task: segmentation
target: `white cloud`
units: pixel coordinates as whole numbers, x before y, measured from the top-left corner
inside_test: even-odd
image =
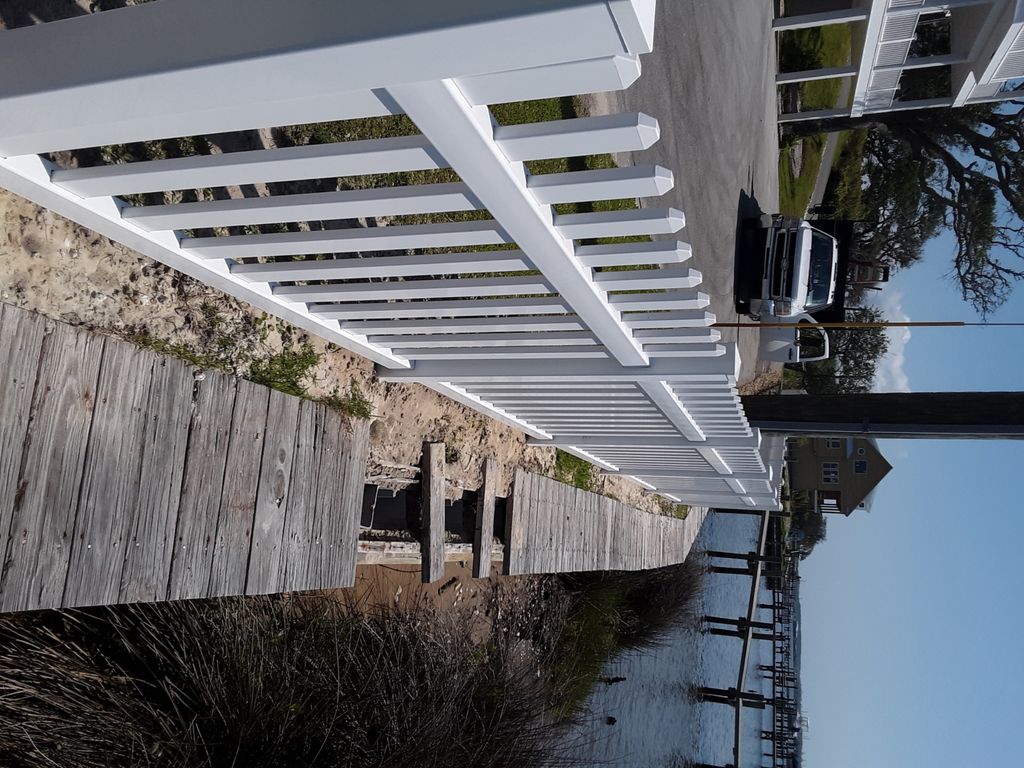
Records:
[[[885,329],[889,339],[889,347],[885,355],[879,360],[873,390],[877,392],[911,392],[911,387],[905,368],[905,353],[907,344],[911,337],[911,329],[903,327]],[[910,321],[909,317],[901,306],[903,292],[891,288],[882,292],[874,303],[882,310],[885,319],[895,321]]]

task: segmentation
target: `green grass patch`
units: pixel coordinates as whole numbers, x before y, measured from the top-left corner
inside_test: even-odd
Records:
[[[789,158],[789,149],[782,149],[779,158],[779,211],[785,215],[801,217],[805,212],[813,192],[818,170],[821,164],[825,139],[822,135],[804,138],[800,171],[799,176],[794,176]]]
[[[585,460],[575,456],[560,449],[556,449],[556,456],[554,470],[555,479],[586,491],[593,490],[595,478],[595,467]]]
[[[849,64],[851,56],[852,40],[850,25],[837,24],[820,27],[787,31],[782,34],[779,49],[779,59],[780,71],[785,72],[801,71],[842,66]],[[801,95],[801,108],[806,110],[834,108],[839,94],[841,81],[838,77],[825,80],[809,81],[798,85]]]
[[[313,369],[320,361],[321,357],[306,343],[294,349],[285,349],[264,358],[254,360],[250,366],[247,378],[252,381],[293,396],[302,397],[306,392],[306,383],[309,379]]]
[[[780,71],[785,72],[812,70],[846,65],[850,62],[852,43],[849,25],[829,25],[822,27],[787,31],[781,35],[779,50]],[[790,167],[788,145],[781,148],[779,162],[779,188],[780,211],[787,215],[803,217],[810,199],[821,162],[824,145],[824,137],[803,138],[803,154],[799,176],[794,176]],[[837,107],[842,80],[837,77],[824,80],[817,80],[784,87],[797,90],[801,112]]]
[[[834,205],[837,218],[864,219],[872,212],[866,209],[863,199],[863,184],[862,179],[864,156],[864,148],[867,137],[867,129],[859,129],[851,131],[843,131],[842,136],[842,149],[836,156],[826,190],[824,201]]]

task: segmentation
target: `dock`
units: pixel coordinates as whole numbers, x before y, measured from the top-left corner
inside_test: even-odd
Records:
[[[520,471],[516,472],[510,510],[507,514],[506,537],[509,553],[505,571],[511,574],[650,569],[681,563],[689,554],[706,512],[701,508],[692,509],[685,519],[643,512],[606,496],[582,490],[542,476]]]
[[[498,465],[487,460],[471,543],[452,541],[444,529],[444,445],[424,446],[422,538],[419,542],[360,540],[360,525],[369,443],[369,422],[227,374],[206,370],[149,349],[7,305],[0,306],[0,612],[339,588],[354,585],[356,564],[421,562],[426,582],[441,579],[445,561],[473,559],[475,576],[650,569],[684,561],[704,519],[704,509],[692,508],[685,519],[645,512],[603,496],[516,468],[501,532],[494,536]]]
[[[0,309],[0,539],[4,557],[0,588],[0,611],[14,611],[142,601],[272,593],[350,585],[354,582],[360,509],[368,447],[369,424],[310,401],[299,399],[222,373],[202,371],[185,362],[3,304]]]

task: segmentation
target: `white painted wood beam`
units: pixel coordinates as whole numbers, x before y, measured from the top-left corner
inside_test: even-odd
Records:
[[[682,309],[647,313],[641,312],[632,312],[624,314],[624,320],[634,331],[635,336],[642,329],[691,329],[700,330],[708,327],[715,322],[715,315],[707,311]],[[629,298],[624,293],[610,297],[614,300],[620,298]]]
[[[722,333],[717,329],[704,327],[685,327],[683,328],[660,328],[635,330],[634,335],[646,345],[651,344],[705,343],[711,343],[719,341]]]
[[[511,242],[504,230],[493,220],[404,225],[246,235],[182,238],[181,247],[200,257],[211,258],[235,258],[333,253],[504,244]]]
[[[714,477],[718,475],[717,471],[709,469],[677,468],[653,464],[639,464],[632,463],[617,465],[617,471],[607,472],[602,474],[621,475],[631,474],[646,478],[663,478],[667,480],[674,478],[687,478]],[[771,480],[772,476],[771,470],[760,472],[739,472],[731,474],[730,478],[742,481],[747,480]]]
[[[701,284],[702,276],[698,270],[673,265],[656,269],[644,269],[600,272],[594,273],[594,281],[602,289],[608,291],[628,290],[628,291],[658,288],[666,289],[693,288]]]
[[[606,438],[587,435],[556,434],[549,440],[527,440],[529,445],[546,445],[559,446],[563,444],[576,445],[588,448],[607,447],[613,449],[622,446],[633,446],[642,448],[655,447],[675,447],[692,449],[699,447],[700,443],[692,443],[681,436],[653,438],[636,437],[630,438],[624,437],[618,440],[610,440]],[[716,441],[716,448],[756,448],[759,443],[759,436],[733,438]]]
[[[531,360],[546,361],[562,359],[569,360],[592,359],[608,359],[608,352],[601,346],[588,345],[544,346],[536,344],[532,346],[502,348],[500,353],[501,359],[510,361]],[[493,347],[455,347],[439,349],[397,346],[391,349],[394,354],[420,361],[431,361],[443,363],[447,361],[490,360],[498,354]]]
[[[642,345],[651,358],[690,358],[711,356],[715,357],[724,355],[726,350],[722,344],[701,344],[691,343],[669,344],[646,344]]]
[[[657,120],[642,113],[624,113],[612,115],[493,127],[493,136],[507,160],[518,161],[617,153],[647,149],[659,140],[660,130]]]
[[[328,120],[395,111],[382,89],[395,84],[476,75],[518,69],[649,52],[653,36],[654,0],[580,3],[576,0],[493,0],[483,5],[475,0],[453,0],[438,5],[409,0],[354,5],[297,0],[283,4],[274,0],[177,0],[173,3],[148,3],[113,11],[7,31],[0,54],[0,155],[9,156],[91,146]]]
[[[425,335],[368,335],[368,342],[386,347],[399,347],[424,349],[428,348],[475,347],[486,347],[502,351],[506,347],[549,345],[597,345],[597,339],[588,331],[555,331],[542,333],[535,332],[461,333],[441,333]]]
[[[652,241],[646,242],[577,246],[575,250],[575,255],[583,265],[592,268],[655,264],[675,264],[684,262],[690,259],[692,254],[690,244],[679,241]]]
[[[271,182],[367,175],[446,168],[445,161],[422,135],[256,150],[58,170],[53,171],[53,181],[81,197],[114,196],[182,189],[198,189]]]
[[[426,335],[462,333],[471,334],[524,334],[528,332],[583,332],[587,329],[576,316],[530,316],[524,317],[462,318],[348,321],[343,323],[343,327],[353,332],[363,334],[392,334],[405,339],[421,334]]]
[[[683,381],[726,384],[735,382],[740,361],[734,342],[725,343],[726,353],[719,357],[705,357],[682,360],[669,358],[654,360],[646,367],[625,367],[613,360],[585,360],[567,361],[565,365],[554,366],[546,361],[513,361],[497,359],[470,363],[455,361],[444,363],[425,361],[417,364],[414,369],[399,371],[379,370],[378,375],[385,380],[432,380],[456,381],[466,385],[476,382],[530,382],[590,380],[594,382],[635,382],[649,380]]]
[[[536,175],[528,177],[527,186],[540,203],[553,204],[661,196],[674,187],[674,177],[671,171],[661,166],[626,166],[617,168]]]
[[[705,441],[706,437],[701,429],[685,407],[671,391],[664,381],[649,381],[639,383],[640,389],[648,396],[650,400],[660,411],[679,431],[683,436],[692,441]]]
[[[569,96],[584,93],[597,93],[622,90],[633,84],[641,76],[641,64],[639,56],[616,55],[600,58],[569,62],[538,67],[531,67],[456,79],[459,88],[473,105],[483,105]]]
[[[144,228],[152,230],[191,229],[294,222],[305,222],[477,210],[483,207],[466,185],[461,183],[450,183],[336,191],[305,194],[276,195],[265,197],[203,201],[177,204],[127,207],[122,212],[123,216]]]
[[[647,357],[619,316],[608,304],[602,291],[593,283],[590,274],[574,257],[573,244],[552,225],[550,207],[541,205],[526,188],[525,170],[521,164],[509,161],[495,140],[490,114],[486,109],[471,106],[452,81],[435,81],[391,88],[389,92],[495,217],[508,235],[546,276],[555,289],[592,330],[611,354],[624,365],[641,366],[647,364]]]
[[[231,264],[231,273],[249,280],[267,282],[402,277],[487,272],[515,272],[533,269],[519,250],[476,252],[330,259]]]
[[[638,236],[675,233],[685,226],[685,216],[682,211],[675,209],[638,208],[625,210],[556,215],[554,219],[555,226],[563,236],[572,239]]]
[[[323,284],[315,285],[277,285],[272,289],[275,296],[302,302],[377,300],[420,298],[441,298],[517,294],[521,295],[552,293],[552,289],[543,276],[526,275],[512,277],[466,278]]]
[[[708,306],[710,302],[708,294],[694,290],[675,290],[660,292],[627,294],[609,297],[609,302],[617,309],[623,312],[638,312],[661,310],[679,310],[702,309]],[[636,315],[626,315],[627,318],[636,318]]]
[[[560,315],[570,311],[565,302],[558,296],[538,297],[509,297],[494,299],[420,300],[402,301],[379,301],[371,303],[345,302],[314,304],[309,307],[310,313],[325,318],[340,320],[426,318],[469,317],[492,315]]]

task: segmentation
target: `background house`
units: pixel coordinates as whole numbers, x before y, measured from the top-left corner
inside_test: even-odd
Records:
[[[821,513],[839,513],[848,515],[856,509],[869,509],[871,493],[892,467],[881,453],[876,440],[867,438],[837,437],[791,438],[788,447],[788,485],[793,505]]]
[[[782,115],[780,122],[843,116],[932,107],[953,107],[1017,97],[1024,82],[1024,0],[791,0],[786,3],[786,16],[776,19],[774,27],[777,31],[835,24],[849,24],[853,33],[853,58],[848,66],[779,74],[779,84],[840,77],[852,80],[852,96],[850,106]]]

